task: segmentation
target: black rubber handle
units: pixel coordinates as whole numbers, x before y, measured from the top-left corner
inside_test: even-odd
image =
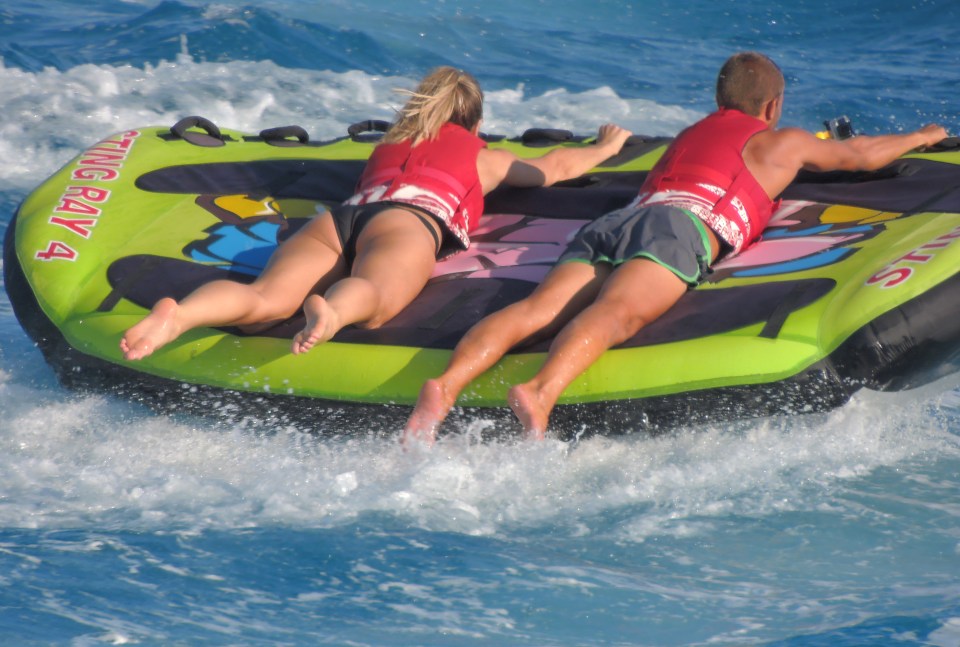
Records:
[[[365,133],[374,132],[384,133],[390,128],[390,123],[382,120],[367,120],[355,123],[349,126],[347,131],[349,136],[355,137]]]
[[[278,146],[293,146],[306,145],[309,141],[309,135],[305,129],[297,125],[284,126],[271,128],[260,131],[259,135],[267,144]]]
[[[570,130],[539,128],[532,128],[526,130],[521,136],[521,141],[527,145],[547,145],[569,141],[573,138],[573,134]]]
[[[195,145],[207,147],[212,147],[223,146],[225,142],[219,129],[214,123],[203,117],[197,116],[189,116],[178,121],[171,129],[171,133],[178,137]],[[196,127],[201,129],[206,132],[197,132],[188,129]]]

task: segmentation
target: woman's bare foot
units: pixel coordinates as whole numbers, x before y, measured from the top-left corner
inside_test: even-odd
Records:
[[[300,354],[308,351],[316,345],[327,341],[333,337],[340,329],[338,314],[332,309],[327,301],[320,296],[313,294],[306,299],[303,306],[306,322],[304,329],[293,337],[292,352],[296,354]]]
[[[435,442],[436,433],[453,404],[441,382],[435,379],[430,379],[424,383],[413,411],[407,422],[403,432],[402,443],[404,447],[413,441],[418,441],[430,446]]]
[[[549,416],[549,409],[545,408],[536,392],[528,384],[521,384],[511,388],[508,393],[508,401],[509,405],[521,423],[528,439],[535,440],[543,440],[546,432]]]
[[[120,347],[126,360],[138,360],[144,358],[178,337],[181,331],[176,319],[179,306],[176,301],[171,298],[163,298],[155,304],[150,313],[138,323],[126,331],[120,342]]]

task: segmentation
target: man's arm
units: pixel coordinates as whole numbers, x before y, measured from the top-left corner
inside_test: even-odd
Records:
[[[868,171],[879,169],[912,150],[932,145],[947,137],[946,131],[940,126],[931,124],[911,133],[873,136],[859,136],[840,141],[815,139],[821,146],[811,145],[808,159],[803,168],[811,171],[856,170]]]
[[[878,169],[914,149],[932,145],[947,137],[946,131],[939,125],[928,125],[916,131],[903,134],[871,136],[860,135],[846,140],[821,140],[808,131],[796,128],[787,128],[759,133],[750,140],[744,150],[744,159],[750,171],[771,197],[776,197],[792,182],[801,169],[818,172],[835,171],[866,171]]]

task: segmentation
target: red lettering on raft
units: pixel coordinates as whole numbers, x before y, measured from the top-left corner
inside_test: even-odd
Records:
[[[134,130],[120,134],[118,139],[105,140],[84,152],[72,173],[71,178],[75,180],[94,181],[111,181],[119,177],[119,169],[133,145],[135,139],[142,133]]]
[[[50,224],[63,227],[85,238],[89,238],[91,232],[97,221],[93,219],[66,218],[58,216],[52,216],[49,220]]]
[[[100,209],[91,206],[82,201],[68,197],[62,197],[59,205],[53,210],[58,213],[69,213],[83,215],[99,216],[101,212]]]
[[[35,257],[40,260],[45,261],[56,259],[75,261],[78,256],[77,252],[68,245],[60,241],[51,241],[45,250],[36,252]]]
[[[110,181],[119,177],[119,173],[116,169],[100,168],[78,168],[73,171],[70,179],[85,181]]]
[[[902,256],[871,277],[866,281],[867,285],[877,285],[882,288],[891,288],[903,284],[913,275],[916,267],[904,263],[926,263],[935,257],[937,251],[944,249],[955,240],[960,238],[960,226],[951,231],[938,237],[932,241],[924,244]],[[933,250],[928,253],[924,250]]]
[[[55,212],[99,216],[101,212],[99,208],[88,203],[104,203],[110,196],[110,190],[87,186],[68,186],[61,197],[60,204],[54,210]]]
[[[87,216],[82,218],[51,215],[48,222],[53,226],[62,227],[85,239],[89,239],[102,211],[100,207],[110,199],[111,191],[100,187],[84,185],[73,185],[66,188],[53,214],[65,214]],[[112,181],[119,177],[120,170],[141,131],[131,130],[102,141],[82,154],[71,174],[73,181],[90,182]],[[77,251],[62,241],[54,240],[48,243],[46,248],[35,252],[35,257],[42,261],[61,260],[75,261],[79,255]]]

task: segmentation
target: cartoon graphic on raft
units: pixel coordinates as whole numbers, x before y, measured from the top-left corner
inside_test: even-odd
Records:
[[[727,277],[740,278],[768,276],[800,272],[838,263],[857,252],[857,244],[874,237],[883,229],[882,223],[899,215],[852,207],[838,207],[800,201],[785,201],[772,219],[758,244],[735,257],[717,264],[710,282],[717,282]]]
[[[732,259],[719,263],[709,281],[714,284],[727,277],[769,276],[809,270],[842,261],[856,251],[855,243],[874,237],[879,232],[875,225],[899,215],[849,207],[832,207],[799,201],[786,202],[775,216],[763,237],[763,243]],[[199,263],[213,264],[232,271],[253,275],[260,274],[275,247],[305,223],[303,213],[310,215],[326,206],[321,203],[294,205],[294,201],[235,196],[200,196],[196,203],[222,221],[204,231],[208,237],[193,242],[184,249],[185,256]],[[587,220],[562,220],[506,214],[489,215],[473,237],[474,243],[470,250],[455,255],[438,264],[433,279],[451,276],[524,280],[539,283],[575,233]]]

